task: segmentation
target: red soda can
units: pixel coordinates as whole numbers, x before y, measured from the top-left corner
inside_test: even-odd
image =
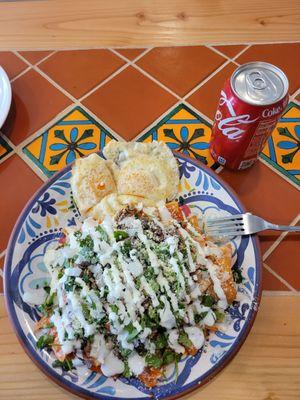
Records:
[[[210,146],[210,150],[213,157],[218,163],[230,169],[237,170],[248,168],[257,160],[259,154],[268,138],[274,129],[281,115],[287,106],[289,98],[288,91],[288,81],[286,75],[277,67],[271,64],[263,62],[252,62],[240,66],[235,70],[230,79],[226,81],[220,97],[219,104],[216,114],[212,130],[212,137]]]

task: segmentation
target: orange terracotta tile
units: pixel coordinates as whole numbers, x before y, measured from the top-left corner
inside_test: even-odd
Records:
[[[11,52],[7,52],[3,51],[5,52],[0,52],[0,64],[5,71],[10,79],[14,78],[16,76],[20,73],[27,68],[27,64],[22,61],[21,59]]]
[[[240,199],[244,204],[247,210],[272,222],[280,224],[289,224],[295,218],[299,211],[299,191],[275,173],[269,167],[258,161],[254,166],[242,171],[234,171],[224,170],[220,172],[220,176],[234,189]]]
[[[116,51],[131,61],[135,59],[137,57],[143,52],[146,50],[144,49],[115,49]]]
[[[246,47],[246,45],[222,45],[218,46],[213,46],[213,47],[221,52],[227,56],[227,57],[232,58],[234,57]]]
[[[261,251],[261,253],[263,256],[266,252],[274,242],[279,237],[282,232],[276,231],[267,231],[259,233],[259,239]],[[288,225],[292,220],[287,222]]]
[[[3,293],[4,292],[3,283],[3,279],[4,278],[0,277],[0,293]]]
[[[268,62],[274,64],[283,70],[286,74],[289,80],[290,86],[290,94],[300,87],[300,77],[299,73],[300,65],[300,43],[288,44],[276,44],[256,45],[252,46],[236,59],[237,62],[243,64],[252,61],[263,61]]]
[[[48,55],[52,53],[52,51],[22,51],[24,52],[19,52],[24,58],[32,64],[36,64]]]
[[[266,264],[276,272],[288,282],[292,286],[297,290],[300,290],[300,275],[299,271],[300,249],[300,236],[296,234],[289,233],[275,249],[266,260]]]
[[[231,63],[226,66],[209,80],[189,97],[189,98],[186,100],[200,111],[212,119],[214,119],[220,95],[221,89],[223,88],[225,80],[230,77],[233,72],[237,67],[235,64]]]
[[[3,256],[0,260],[0,269],[3,270],[4,265],[4,261],[5,257]]]
[[[59,51],[51,57],[40,64],[39,68],[45,72],[50,77],[75,97],[78,98],[84,95],[98,84],[108,77],[125,63],[124,61],[110,51],[108,50],[80,50],[76,51]]]
[[[171,95],[155,83],[134,68],[130,66],[104,85],[83,101],[83,103],[108,125],[127,140],[131,140],[146,127],[176,102],[176,98]]]
[[[36,190],[41,186],[42,182],[24,161],[20,159],[17,155],[13,155],[1,164],[0,165],[0,187],[4,188],[6,189],[1,191],[1,199],[0,216],[1,224],[0,247],[0,253],[6,248],[9,237],[15,223],[19,215],[26,203]]]
[[[70,104],[70,100],[34,70],[30,70],[20,77],[15,80],[12,84],[14,106],[13,109],[14,115],[9,116],[9,120],[5,127],[5,133],[13,143],[17,145],[34,132],[45,124],[57,114]]]
[[[289,291],[291,290],[272,274],[264,267],[262,269],[262,286],[263,290],[274,291]]]
[[[204,46],[188,46],[185,47],[156,48],[152,50],[139,60],[137,64],[142,68],[161,82],[181,96],[187,93],[216,69],[226,60],[221,56]]]

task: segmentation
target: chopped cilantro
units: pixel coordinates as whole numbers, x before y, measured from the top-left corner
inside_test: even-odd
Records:
[[[135,339],[138,334],[138,332],[136,328],[134,327],[132,323],[130,323],[126,326],[125,326],[124,330],[128,332],[127,338],[127,342],[131,342]]]
[[[52,364],[53,368],[62,368],[63,371],[69,371],[73,369],[73,365],[72,360],[65,359],[64,361],[55,360]]]
[[[82,275],[82,279],[87,285],[90,281],[90,276],[88,270],[84,270]]]
[[[233,273],[233,278],[236,283],[239,284],[243,282],[244,278],[242,274],[242,273],[241,269],[240,269],[236,267],[235,267],[232,269]]]
[[[207,307],[212,307],[215,302],[215,301],[213,297],[209,295],[203,295],[202,298],[202,304]]]
[[[124,362],[124,367],[123,376],[126,378],[130,378],[132,375],[132,373],[130,369],[127,361]]]
[[[127,232],[121,230],[118,230],[114,231],[114,238],[117,240],[115,241],[120,241],[128,238],[129,236]]]
[[[181,357],[181,355],[180,354],[176,354],[175,352],[169,349],[167,349],[164,351],[163,358],[163,365],[167,365],[176,361],[179,361]]]
[[[161,355],[157,354],[153,354],[149,353],[146,356],[145,361],[147,365],[147,366],[155,368],[159,368],[161,367],[163,363],[163,359],[162,359]]]
[[[121,250],[122,254],[128,257],[130,256],[130,252],[132,249],[132,245],[130,240],[128,239],[127,239],[122,242]]]
[[[85,301],[82,301],[81,305],[82,309],[82,312],[85,319],[88,323],[93,323],[93,320],[90,314],[90,311],[88,305]]]
[[[47,292],[45,293],[50,294],[50,286],[47,285],[42,288]]]
[[[199,314],[196,314],[194,320],[195,318],[195,322],[198,324],[202,319],[204,319],[208,312],[206,311],[207,312],[203,312]]]
[[[115,313],[117,314],[119,309],[117,305],[115,304],[109,304],[110,309]]]
[[[168,343],[166,338],[164,334],[163,333],[159,333],[156,338],[155,341],[155,345],[157,349],[162,349],[166,348]]]
[[[186,348],[189,348],[193,346],[191,341],[188,337],[187,333],[183,331],[179,334],[178,342]]]
[[[94,229],[101,235],[99,235],[101,240],[107,242],[109,242],[109,238],[107,233],[104,228],[100,225],[99,225]]]
[[[125,349],[121,346],[120,345],[119,351],[122,357],[126,359],[131,354],[132,350],[128,349]]]
[[[218,322],[222,322],[225,316],[225,314],[224,313],[217,310],[214,310],[215,315],[216,317],[216,321]]]
[[[42,335],[38,340],[36,344],[36,347],[39,349],[43,349],[49,347],[53,344],[54,340],[54,336],[52,335]]]

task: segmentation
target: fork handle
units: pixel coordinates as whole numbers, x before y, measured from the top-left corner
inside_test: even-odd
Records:
[[[265,228],[267,229],[283,231],[298,232],[300,232],[300,226],[289,226],[279,225],[268,223],[268,226]]]

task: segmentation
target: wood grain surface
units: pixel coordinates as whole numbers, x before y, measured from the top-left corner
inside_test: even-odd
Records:
[[[40,0],[38,1],[0,1],[0,46],[1,50],[25,49],[89,48],[111,46],[148,46],[181,45],[227,42],[233,43],[237,42],[300,41],[300,0],[252,0],[251,2],[243,0],[142,0],[87,0],[83,1],[73,0]]]
[[[269,297],[263,296],[261,306],[253,328],[246,342],[236,357],[224,371],[217,376],[212,383],[184,398],[190,400],[292,400],[300,400],[300,296],[283,296]],[[0,299],[0,399],[11,400],[22,398],[22,400],[64,400],[77,398],[69,394],[46,378],[29,359],[16,339],[6,313],[3,295]]]

